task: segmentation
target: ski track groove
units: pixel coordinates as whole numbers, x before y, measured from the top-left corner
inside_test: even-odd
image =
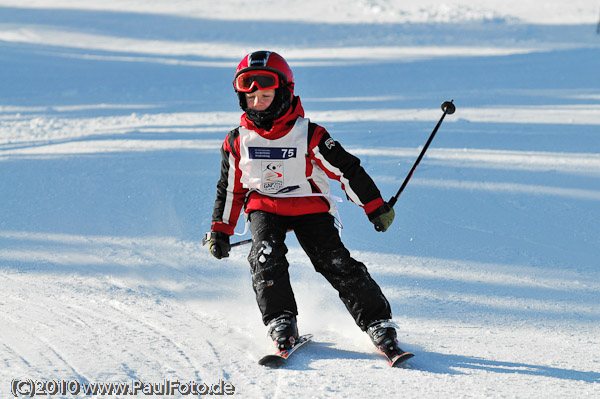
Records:
[[[21,361],[29,369],[32,365],[26,359],[26,358],[13,348],[7,344],[3,342],[3,346],[10,356],[10,354],[12,354],[14,358],[15,358]],[[10,367],[10,359],[8,358],[3,359],[7,371]]]
[[[226,380],[230,380],[231,375],[227,372],[223,366],[223,362],[219,353],[215,347],[211,342],[210,340],[206,340],[207,345],[209,346],[212,352],[220,367],[221,373],[225,381]]]
[[[57,350],[55,346],[48,341],[45,337],[36,337],[46,344],[49,349],[54,353],[56,357],[66,365],[71,370],[78,381],[82,382],[87,383],[91,381],[85,374],[77,370],[73,362],[68,360]]]
[[[196,381],[202,380],[200,371],[196,365],[193,362],[191,358],[186,352],[181,344],[177,342],[172,338],[172,334],[168,334],[168,331],[141,319],[140,317],[131,315],[132,314],[119,309],[111,303],[109,306],[119,313],[125,316],[124,319],[128,322],[134,321],[145,327],[149,330],[162,341],[171,345],[176,349],[176,353],[185,360],[186,363],[192,368]]]
[[[34,325],[27,329],[17,328],[15,330],[25,332],[35,339],[39,341],[53,353],[58,360],[65,364],[66,367],[72,371],[73,375],[81,381],[85,382],[90,381],[89,377],[84,372],[80,371],[73,361],[68,360],[68,356],[56,346],[50,342],[49,338],[40,334],[39,332],[63,330],[68,331],[70,327],[67,322],[71,321],[77,324],[83,324],[92,334],[97,335],[88,323],[84,322],[80,317],[73,317],[67,312],[58,309],[69,309],[71,305],[66,305],[55,298],[59,299],[62,292],[51,297],[45,297],[46,301],[40,299],[32,302],[29,296],[26,300],[20,295],[5,296],[5,300],[13,300],[12,308],[18,308],[23,309],[19,313],[19,319],[16,319],[9,314],[5,314],[4,317],[9,320],[16,326],[22,326],[27,325],[26,320],[34,315],[37,319],[33,321],[44,326],[42,329],[35,329]],[[51,317],[45,319],[61,324],[57,326],[49,324],[36,317],[39,312]],[[12,287],[14,287],[19,280],[11,276],[7,273],[3,273],[3,277],[13,282]],[[25,356],[19,354],[18,356],[28,367],[31,363],[26,360]],[[14,302],[21,302],[21,307],[15,306]],[[38,351],[38,355],[44,357],[43,352]],[[44,292],[35,289],[31,292]],[[14,353],[18,352],[11,348]]]
[[[71,370],[74,376],[80,381],[85,382],[89,382],[90,380],[85,373],[78,371],[74,363],[68,360],[65,355],[52,344],[49,342],[48,338],[37,333],[38,330],[29,329],[25,330],[19,328],[14,331],[20,331],[20,334],[26,333],[33,339],[42,343],[44,347],[50,350],[54,355],[54,357],[64,364],[67,368]],[[4,346],[10,350],[10,352],[15,353],[20,360],[22,360],[25,365],[29,367],[32,364],[26,358],[11,347],[5,344]],[[50,364],[54,363],[51,357],[48,357],[38,349],[36,349],[38,355],[43,358],[46,358]],[[16,327],[23,324],[21,323],[15,322],[14,317],[12,320]],[[22,335],[18,337],[24,341]],[[27,342],[31,342],[28,339]]]

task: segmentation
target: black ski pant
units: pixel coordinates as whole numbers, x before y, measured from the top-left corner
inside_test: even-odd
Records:
[[[339,296],[359,327],[364,331],[373,321],[392,319],[390,306],[377,283],[370,276],[365,265],[353,259],[342,243],[332,215],[324,213],[296,216],[283,216],[261,211],[253,211],[250,215],[250,230],[252,234],[252,247],[248,258],[251,268],[252,282],[258,305],[265,325],[272,319],[285,312],[298,315],[297,306],[291,284],[288,270],[289,264],[286,258],[287,248],[284,242],[288,230],[293,230],[300,244],[312,263],[316,271],[322,274],[338,292]]]

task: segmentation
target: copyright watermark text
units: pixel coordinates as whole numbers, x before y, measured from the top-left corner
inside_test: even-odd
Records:
[[[67,396],[76,396],[80,395],[87,396],[97,395],[104,396],[133,396],[138,395],[155,396],[193,396],[216,395],[231,395],[235,394],[235,388],[231,383],[221,380],[217,383],[211,384],[193,381],[165,380],[155,383],[136,380],[122,383],[118,382],[95,383],[91,382],[83,382],[75,380],[43,380],[22,378],[24,379],[13,379],[11,383],[11,392],[14,397],[52,396],[56,395]]]

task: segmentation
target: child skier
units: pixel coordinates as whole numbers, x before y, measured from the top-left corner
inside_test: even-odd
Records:
[[[293,230],[300,244],[314,266],[332,285],[359,327],[368,333],[374,344],[389,357],[403,352],[398,346],[389,303],[363,263],[356,261],[342,243],[335,224],[336,207],[329,190],[329,179],[338,180],[350,200],[362,207],[377,231],[386,231],[394,219],[394,210],[383,199],[374,182],[361,166],[359,159],[345,151],[339,143],[333,140],[325,129],[305,118],[300,98],[294,95],[294,75],[285,59],[275,52],[259,51],[246,55],[237,68],[233,84],[242,110],[241,124],[227,135],[221,148],[222,162],[212,220],[211,232],[207,234],[210,252],[218,259],[229,256],[230,240],[243,207],[250,223],[252,245],[248,258],[250,264],[253,287],[264,324],[278,349],[289,349],[299,337],[296,322],[297,308],[289,277],[284,240],[288,230]]]

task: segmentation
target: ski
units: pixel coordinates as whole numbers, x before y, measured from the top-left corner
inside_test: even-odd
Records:
[[[387,359],[391,367],[397,367],[405,361],[415,356],[413,353],[408,352],[404,352],[396,354],[392,356],[391,357],[386,355],[382,352],[383,354]]]
[[[259,365],[270,367],[278,367],[285,363],[285,362],[294,352],[305,344],[311,341],[313,336],[312,334],[306,334],[299,337],[298,342],[291,348],[286,350],[278,351],[274,353],[263,356],[258,362]]]

